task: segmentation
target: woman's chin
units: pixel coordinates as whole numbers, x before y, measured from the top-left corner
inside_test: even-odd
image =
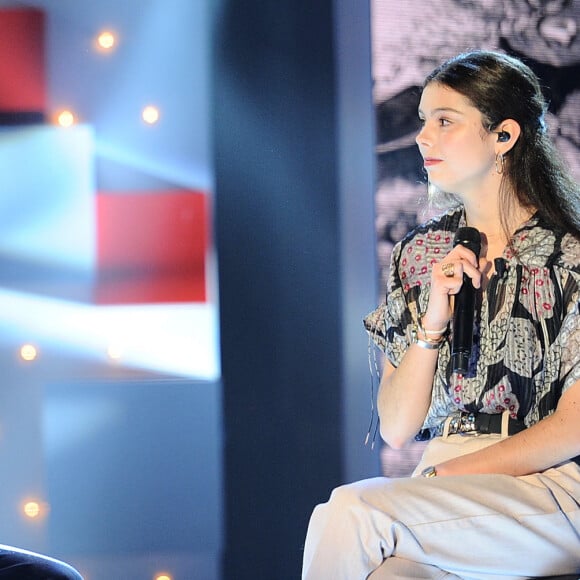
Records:
[[[452,186],[448,183],[446,183],[439,180],[435,181],[431,180],[429,182],[429,187],[431,191],[436,192],[447,193],[451,193],[449,189]]]

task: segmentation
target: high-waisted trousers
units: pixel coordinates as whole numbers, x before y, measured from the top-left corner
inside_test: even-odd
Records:
[[[541,473],[519,477],[489,474],[425,478],[416,476],[426,465],[434,465],[452,457],[469,453],[498,441],[499,435],[461,436],[436,437],[429,443],[413,477],[394,479],[380,477],[357,482],[336,488],[327,503],[317,506],[312,514],[307,533],[303,559],[302,580],[426,579],[519,580],[526,578],[580,572],[580,468],[575,462],[568,462]]]
[[[65,563],[46,556],[8,546],[0,545],[0,580],[82,580],[81,575],[73,568]]]

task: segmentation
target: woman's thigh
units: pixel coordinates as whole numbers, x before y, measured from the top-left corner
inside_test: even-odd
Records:
[[[368,577],[368,580],[461,580],[460,577],[442,570],[433,566],[418,563],[395,557],[392,557],[385,560],[383,564]]]
[[[313,529],[314,537],[319,536],[324,549],[334,548],[334,558],[339,559],[341,553],[352,555],[353,546],[362,545],[366,551],[361,557],[361,562],[376,562],[383,558],[394,557],[436,567],[466,578],[488,578],[495,575],[497,580],[569,573],[580,567],[579,533],[580,529],[580,512],[577,499],[580,495],[580,481],[577,466],[571,465],[561,471],[519,478],[501,475],[474,475],[434,478],[377,479],[358,482],[335,489],[328,504],[320,506]]]

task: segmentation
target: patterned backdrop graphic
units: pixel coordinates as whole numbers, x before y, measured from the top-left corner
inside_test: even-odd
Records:
[[[426,179],[414,138],[420,127],[417,112],[422,82],[430,71],[447,58],[470,49],[490,49],[499,50],[520,58],[533,69],[540,78],[549,104],[547,119],[550,134],[579,182],[580,174],[580,0],[442,0],[428,4],[422,0],[372,0],[372,54],[373,94],[376,124],[377,156],[376,223],[380,280],[380,301],[384,296],[392,247],[405,233],[437,211],[428,207],[426,200]],[[382,452],[384,473],[393,476],[406,475],[418,459],[422,444],[412,444],[408,449],[398,452],[385,447]]]

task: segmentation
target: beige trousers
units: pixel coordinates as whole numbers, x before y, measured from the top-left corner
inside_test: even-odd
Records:
[[[377,478],[357,482],[334,489],[328,502],[315,508],[309,524],[304,552],[302,580],[347,580],[420,579],[519,580],[532,577],[580,572],[580,468],[571,461],[542,473],[520,477],[501,475],[473,475],[433,478],[416,477],[395,479]],[[427,446],[416,473],[426,466],[491,445],[499,440],[500,435],[452,436],[434,438]]]

